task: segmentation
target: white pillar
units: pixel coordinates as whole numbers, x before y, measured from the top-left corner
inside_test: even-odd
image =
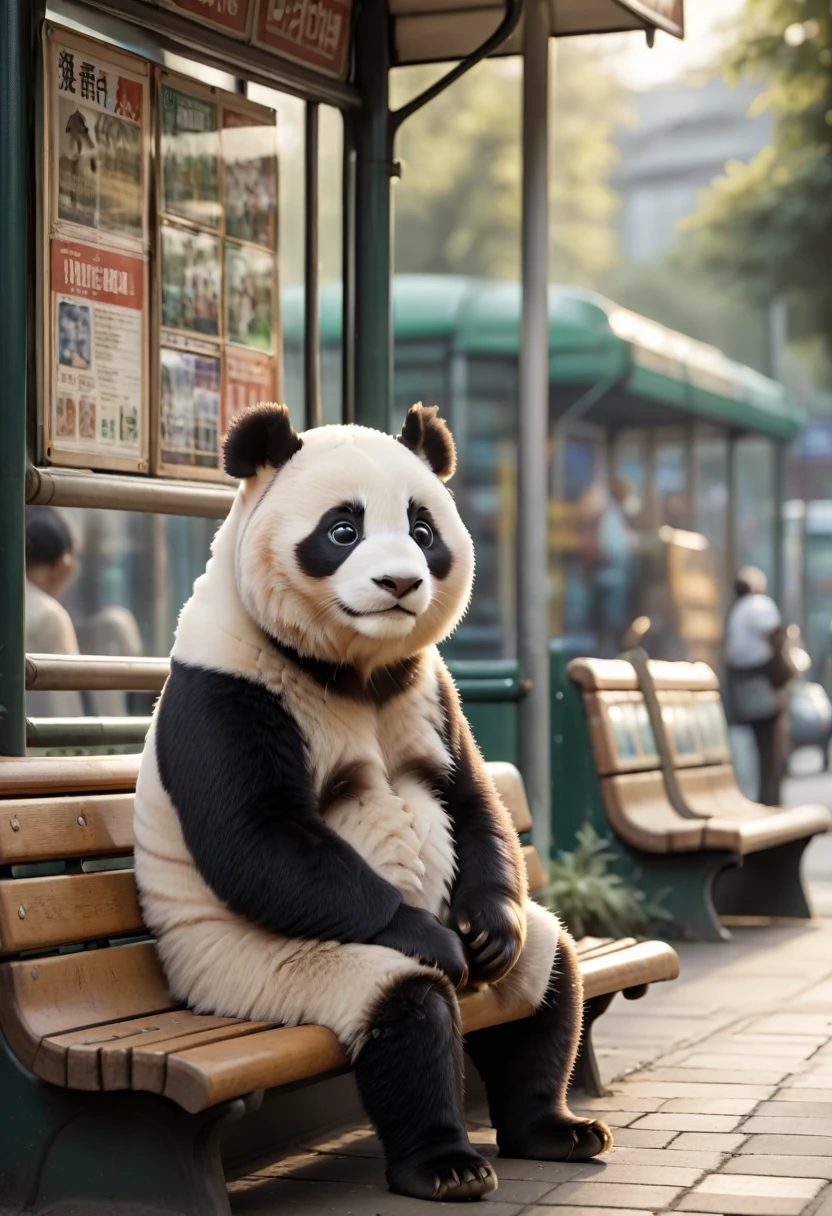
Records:
[[[519,759],[534,820],[533,840],[546,866],[550,847],[550,726],[548,624],[548,519],[547,452],[549,380],[548,260],[548,175],[549,47],[548,10],[543,0],[526,0],[524,24],[522,234],[522,323],[519,371],[517,556],[518,560],[518,649],[523,675],[531,680],[532,688],[519,705]]]

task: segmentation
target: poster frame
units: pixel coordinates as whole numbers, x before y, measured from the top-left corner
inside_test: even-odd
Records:
[[[245,43],[250,39],[253,22],[253,16],[256,0],[247,0],[248,6],[244,30],[240,32],[224,25],[208,16],[204,16],[197,12],[192,12],[184,8],[175,0],[156,0],[161,8],[175,13],[183,19],[193,21],[199,25],[213,30],[238,42]]]
[[[42,75],[43,139],[40,151],[44,201],[39,243],[42,333],[38,411],[42,445],[41,458],[53,466],[112,472],[148,473],[151,443],[150,394],[150,311],[149,244],[150,156],[152,129],[150,62],[98,39],[76,33],[48,20],[43,26],[41,41],[43,71]],[[140,258],[143,264],[143,290],[141,360],[143,377],[139,417],[140,440],[136,456],[112,453],[98,447],[68,447],[56,432],[57,397],[56,366],[58,339],[51,264],[52,239],[79,243],[111,254]],[[143,77],[141,136],[142,190],[142,238],[120,236],[58,219],[58,176],[54,162],[57,151],[57,98],[51,69],[58,44],[103,59],[136,77]]]
[[[157,168],[153,184],[155,221],[150,293],[152,333],[150,367],[153,406],[150,424],[150,468],[153,476],[232,485],[236,482],[226,474],[219,463],[217,468],[173,463],[163,458],[161,429],[162,411],[162,349],[174,349],[186,354],[205,355],[209,348],[220,359],[220,428],[227,384],[226,350],[230,346],[236,351],[261,353],[252,348],[228,342],[226,319],[225,245],[227,240],[264,252],[265,246],[226,236],[225,163],[223,153],[224,113],[226,109],[249,116],[276,129],[277,116],[273,109],[254,102],[241,95],[201,83],[165,67],[154,66],[152,88],[154,110],[158,117],[154,124],[154,157]],[[219,196],[221,203],[221,225],[215,230],[163,211],[162,134],[162,89],[165,84],[196,97],[211,101],[217,105],[220,137]],[[164,225],[195,233],[209,233],[218,239],[221,280],[218,336],[201,335],[162,326],[162,273],[161,244]],[[282,333],[279,290],[279,230],[275,248],[272,252],[273,348],[270,354],[273,363],[276,399],[280,399],[283,378],[282,355]],[[279,227],[279,196],[280,162],[275,131],[276,203]]]

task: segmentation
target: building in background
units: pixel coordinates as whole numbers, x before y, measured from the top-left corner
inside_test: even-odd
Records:
[[[632,262],[644,262],[660,256],[678,237],[677,222],[696,211],[699,192],[723,172],[729,160],[750,161],[771,138],[771,116],[766,112],[751,118],[748,111],[761,91],[758,82],[742,82],[731,89],[720,76],[703,85],[665,86],[646,92],[632,94],[631,105],[637,118],[637,126],[617,129],[616,142],[622,158],[610,181],[622,199],[617,221],[622,259]]]

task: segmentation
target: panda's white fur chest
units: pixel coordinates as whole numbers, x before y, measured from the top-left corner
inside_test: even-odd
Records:
[[[278,654],[264,656],[259,664],[261,679],[276,693],[299,727],[306,745],[308,770],[313,787],[319,795],[329,786],[333,795],[324,809],[325,820],[380,874],[398,888],[406,901],[441,915],[449,897],[455,866],[453,839],[446,811],[422,774],[426,770],[437,774],[447,772],[451,762],[444,741],[444,723],[432,653],[426,654],[410,688],[381,705],[335,694]],[[340,773],[349,773],[344,797],[339,796]]]

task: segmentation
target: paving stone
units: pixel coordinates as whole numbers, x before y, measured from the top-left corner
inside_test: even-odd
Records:
[[[780,1102],[792,1102],[796,1103],[809,1102],[827,1104],[832,1104],[832,1088],[824,1089],[799,1088],[795,1087],[784,1087],[777,1090],[773,1100]]]
[[[821,1072],[815,1071],[793,1074],[783,1083],[783,1088],[794,1089],[805,1089],[822,1088],[832,1090],[832,1072],[828,1071]]]
[[[692,1186],[707,1171],[700,1166],[684,1166],[674,1165],[668,1162],[646,1164],[623,1160],[607,1160],[602,1158],[595,1167],[588,1163],[578,1180],[601,1182],[608,1184],[630,1184],[675,1186],[685,1188]],[[657,1150],[665,1156],[669,1150]],[[496,1163],[499,1172],[500,1162]]]
[[[686,1150],[703,1151],[711,1151],[725,1153],[732,1153],[738,1151],[746,1136],[743,1132],[726,1133],[690,1132],[679,1135],[672,1143],[673,1150],[682,1151]]]
[[[761,1101],[771,1098],[778,1092],[777,1085],[749,1085],[690,1082],[628,1081],[626,1083],[626,1092],[636,1097],[640,1096],[649,1097],[653,1096],[667,1099],[686,1098],[725,1098],[750,1099]]]
[[[832,1157],[788,1155],[754,1155],[746,1153],[741,1156],[732,1158],[725,1163],[722,1168],[724,1172],[732,1173],[770,1175],[789,1177],[823,1178],[832,1181]]]
[[[763,1070],[749,1070],[732,1068],[706,1069],[661,1066],[646,1072],[638,1073],[638,1079],[662,1082],[741,1084],[764,1086],[779,1085],[791,1072],[791,1068],[770,1068]]]
[[[543,1162],[528,1160],[518,1160],[499,1157],[494,1159],[493,1163],[500,1182],[500,1189],[502,1194],[504,1181],[513,1180],[541,1181],[546,1183],[547,1191],[559,1183],[583,1178],[592,1163],[569,1163]]]
[[[713,1098],[699,1097],[695,1098],[680,1097],[667,1100],[662,1107],[660,1113],[684,1113],[710,1115],[732,1115],[741,1116],[749,1114],[760,1104],[755,1099],[721,1098]]]
[[[741,1115],[722,1115],[660,1112],[644,1116],[634,1125],[634,1129],[653,1130],[667,1130],[681,1132],[730,1132],[735,1130],[741,1119]]]
[[[673,1186],[607,1183],[592,1181],[579,1181],[560,1185],[542,1200],[545,1205],[564,1206],[614,1208],[628,1208],[643,1211],[656,1212],[672,1203],[685,1188]]]
[[[742,1154],[801,1155],[828,1157],[832,1158],[832,1136],[810,1135],[752,1134],[738,1151]]]
[[[683,1197],[678,1206],[678,1210],[720,1213],[730,1213],[734,1216],[800,1216],[806,1206],[818,1193],[825,1183],[822,1179],[766,1177],[736,1174],[714,1174],[705,1178],[688,1194]]]
[[[641,1113],[647,1113],[658,1110],[662,1104],[662,1097],[655,1097],[630,1095],[629,1087],[626,1091],[613,1093],[610,1097],[590,1098],[583,1098],[579,1101],[570,1103],[571,1108],[576,1113],[580,1111],[597,1113],[614,1111],[618,1112],[633,1111]]]
[[[609,1216],[609,1208],[589,1207],[583,1205],[579,1207],[571,1206],[561,1206],[557,1209],[559,1216]],[[522,1216],[551,1216],[552,1207],[535,1207],[525,1211]],[[644,1216],[644,1209],[626,1209],[616,1208],[617,1216]]]
[[[751,1024],[747,1029],[759,1032],[827,1037],[832,1036],[832,1014],[806,1014],[779,1012],[762,1017]]]
[[[637,1163],[644,1165],[677,1165],[683,1167],[693,1167],[706,1171],[716,1171],[727,1158],[727,1153],[714,1151],[676,1150],[675,1143],[669,1147],[664,1149],[632,1148],[617,1145],[605,1159],[609,1162]]]
[[[662,1149],[673,1140],[677,1133],[669,1130],[661,1131],[653,1131],[630,1128],[616,1130],[614,1137],[616,1147],[625,1147]]]
[[[756,1116],[780,1116],[788,1118],[809,1119],[821,1119],[832,1120],[832,1104],[823,1102],[787,1100],[783,1102],[779,1098],[759,1104],[755,1112]]]
[[[807,1119],[783,1117],[765,1117],[753,1115],[744,1126],[743,1130],[749,1133],[793,1135],[811,1135],[832,1137],[832,1117],[824,1119],[818,1118]]]
[[[796,1061],[792,1058],[777,1055],[773,1052],[762,1055],[746,1055],[740,1052],[695,1052],[678,1061],[674,1061],[674,1067],[716,1070],[726,1069],[734,1072],[743,1071],[757,1072],[782,1069],[784,1075],[794,1070]]]

